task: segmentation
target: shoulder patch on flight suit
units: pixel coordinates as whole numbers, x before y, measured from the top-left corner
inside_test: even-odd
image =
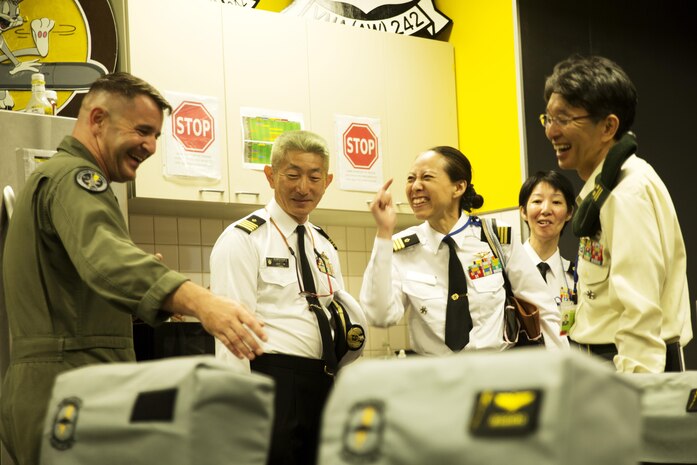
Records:
[[[234,226],[240,229],[249,234],[253,232],[266,222],[266,220],[258,216],[252,214],[241,220]]]
[[[108,187],[108,182],[104,176],[95,170],[86,168],[77,172],[75,180],[79,186],[88,191],[98,193],[106,191]]]
[[[317,232],[328,240],[334,248],[336,250],[338,250],[338,247],[336,245],[327,233],[321,228],[319,226],[313,225],[314,228]]]
[[[393,240],[393,252],[396,252],[412,246],[417,244],[420,242],[417,234],[413,234],[408,236],[395,238]]]

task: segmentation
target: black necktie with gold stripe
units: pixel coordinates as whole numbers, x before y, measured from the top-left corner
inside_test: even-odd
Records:
[[[448,287],[448,299],[446,309],[445,340],[446,345],[452,350],[456,352],[461,350],[466,346],[469,341],[469,334],[473,325],[469,309],[469,304],[467,294],[467,283],[465,274],[463,270],[462,265],[457,255],[454,241],[451,236],[446,236],[442,241],[448,246],[449,250]]]

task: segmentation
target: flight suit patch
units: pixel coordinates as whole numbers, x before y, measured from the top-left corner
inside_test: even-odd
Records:
[[[76,175],[76,181],[78,185],[88,191],[98,193],[106,191],[108,187],[108,183],[105,177],[93,169],[82,169]]]

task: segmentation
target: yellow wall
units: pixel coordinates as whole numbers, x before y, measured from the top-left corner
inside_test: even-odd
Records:
[[[454,45],[459,137],[459,147],[473,165],[473,184],[485,201],[482,211],[498,210],[517,206],[518,191],[521,184],[521,143],[519,133],[514,36],[514,0],[435,0],[435,6],[453,21],[449,42]],[[292,0],[260,0],[257,8],[272,11],[282,11]]]
[[[449,42],[453,44],[455,51],[456,85],[458,104],[458,121],[460,150],[470,159],[473,166],[473,184],[485,200],[483,211],[513,207],[517,205],[517,195],[521,183],[520,160],[520,146],[514,39],[514,9],[512,0],[436,0],[435,4],[439,10],[453,21]]]

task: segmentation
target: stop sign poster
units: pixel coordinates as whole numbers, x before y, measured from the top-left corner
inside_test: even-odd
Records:
[[[219,118],[218,99],[213,97],[169,92],[165,92],[165,96],[173,108],[171,115],[166,119],[163,125],[164,144],[163,171],[166,176],[173,176],[214,179],[218,181],[221,177],[221,170],[218,125]]]
[[[380,120],[372,118],[336,115],[335,118],[338,153],[339,187],[344,190],[349,190],[371,192],[376,192],[382,186],[382,158],[380,124]]]

